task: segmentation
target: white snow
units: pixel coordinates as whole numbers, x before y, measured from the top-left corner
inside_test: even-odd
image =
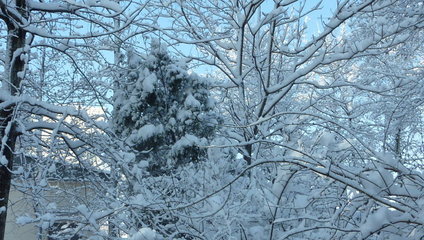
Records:
[[[145,140],[153,136],[161,134],[164,130],[163,125],[160,125],[146,124],[138,130],[138,137],[144,140]]]
[[[169,125],[173,126],[177,123],[176,122],[175,118],[170,118],[168,122],[169,124]]]
[[[56,166],[57,165],[53,164],[48,168],[48,172],[52,173],[56,172]]]
[[[132,236],[129,240],[156,240],[163,239],[156,231],[149,228],[141,228],[137,233]]]
[[[43,215],[40,218],[41,222],[42,220],[41,227],[42,229],[46,229],[52,226],[56,218],[55,215],[54,215],[50,213],[47,213]]]
[[[7,165],[8,163],[8,161],[4,155],[0,155],[0,164],[3,165]]]
[[[145,168],[149,166],[149,162],[147,161],[142,160],[142,162],[141,160],[138,164],[137,163],[138,167],[143,168]]]
[[[144,193],[142,194],[137,194],[136,196],[132,197],[131,201],[130,202],[131,204],[135,204],[139,206],[146,206],[150,203],[146,200],[146,197]]]
[[[381,207],[375,212],[369,215],[365,223],[360,226],[360,230],[363,237],[367,237],[366,236],[382,227],[384,224],[388,223],[388,218],[387,211],[388,211],[386,207]]]
[[[19,166],[17,170],[13,171],[12,173],[16,175],[24,173],[24,168],[21,166]]]
[[[48,184],[46,179],[42,179],[39,183],[39,186],[44,187],[46,187]]]
[[[189,94],[185,100],[184,105],[185,107],[190,108],[198,108],[202,105],[201,104],[192,94]]]
[[[321,136],[319,140],[320,144],[324,145],[322,146],[332,147],[335,143],[335,137],[333,133],[329,132],[324,132]]]
[[[34,221],[34,219],[28,216],[24,215],[25,216],[20,216],[16,218],[16,223],[19,225],[24,225],[30,223]]]
[[[259,240],[266,239],[266,235],[267,236],[263,226],[253,226],[249,228],[249,232],[252,237],[252,239],[257,239]]]
[[[185,121],[186,119],[191,117],[192,116],[192,112],[190,110],[180,109],[179,111],[178,109],[177,115],[177,119],[180,121]]]
[[[103,7],[107,9],[112,10],[118,13],[119,12],[123,11],[122,10],[121,6],[117,2],[109,0],[103,0],[99,1],[93,0],[86,0],[86,4],[89,6],[98,7]]]
[[[149,74],[143,81],[142,88],[143,86],[143,91],[147,93],[152,93],[154,91],[155,85],[155,84],[157,81],[156,75],[153,73]]]
[[[82,204],[82,205],[77,206],[76,208],[82,215],[87,216],[89,215],[89,211],[87,207],[87,206]]]
[[[294,206],[297,208],[304,208],[309,204],[308,197],[308,196],[300,194],[297,194],[295,198]]]
[[[171,153],[177,155],[175,154],[179,154],[183,152],[185,148],[193,146],[206,145],[206,140],[204,139],[199,139],[199,138],[195,136],[190,134],[186,134],[186,135],[177,141],[172,147]]]
[[[142,63],[142,61],[141,57],[136,54],[134,49],[133,48],[129,48],[127,51],[128,59],[128,63],[130,67],[135,69],[136,68]]]

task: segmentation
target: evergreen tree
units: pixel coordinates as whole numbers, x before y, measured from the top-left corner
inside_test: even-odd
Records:
[[[207,80],[196,75],[188,73],[183,63],[171,59],[166,49],[157,42],[153,42],[150,55],[144,61],[138,56],[131,52],[128,53],[128,64],[129,70],[116,93],[112,123],[115,132],[137,151],[137,167],[142,168],[147,166],[148,172],[153,176],[157,176],[170,173],[173,169],[190,162],[197,162],[206,157],[206,150],[198,146],[207,145],[208,141],[212,138],[217,121],[217,117],[212,110],[214,105],[209,93]]]

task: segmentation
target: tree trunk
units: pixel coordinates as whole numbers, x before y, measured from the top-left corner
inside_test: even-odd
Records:
[[[15,105],[0,110],[0,142],[1,146],[0,151],[0,156],[3,160],[0,164],[0,240],[4,240],[6,225],[7,210],[12,176],[13,156],[15,145],[18,134],[15,129],[14,119],[15,113]],[[5,71],[5,78],[2,83],[2,89],[12,95],[16,95],[20,86],[22,77],[19,73],[24,70],[25,62],[21,57],[25,44],[26,31],[22,29],[12,20],[6,23],[8,30]],[[16,9],[22,14],[21,17],[26,17],[26,10],[25,0],[16,0]],[[19,19],[15,19],[19,23]]]
[[[12,175],[11,172],[13,165],[13,153],[17,135],[15,133],[13,125],[11,121],[12,115],[12,111],[3,111],[3,109],[0,113],[0,118],[2,123],[1,128],[1,135],[2,139],[7,139],[6,142],[1,144],[5,146],[1,154],[7,161],[7,165],[0,165],[0,240],[4,239],[6,224],[7,210],[11,180]],[[2,125],[9,124],[10,130],[9,132],[5,131],[8,128]],[[6,135],[6,138],[3,137]]]

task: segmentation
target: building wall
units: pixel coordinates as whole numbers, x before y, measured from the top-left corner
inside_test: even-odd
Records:
[[[23,216],[34,218],[36,209],[33,202],[29,196],[29,195],[17,190],[18,189],[12,187],[9,198],[9,205],[6,226],[5,240],[46,240],[47,228],[43,232],[35,223],[31,223],[23,225],[16,223],[17,219]],[[89,205],[93,200],[93,191],[90,184],[86,182],[70,181],[49,181],[49,190],[43,192],[43,196],[47,203],[54,203],[57,209],[63,211],[71,210],[79,205],[84,204]]]
[[[29,200],[25,194],[15,189],[12,189],[9,196],[8,210],[6,223],[5,240],[38,240],[37,235],[39,229],[33,224],[20,225],[16,223],[18,217],[26,215],[30,217],[34,217],[34,207],[32,201]]]

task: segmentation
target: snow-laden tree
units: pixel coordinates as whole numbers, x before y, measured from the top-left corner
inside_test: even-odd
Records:
[[[326,239],[369,238],[380,236],[416,237],[422,235],[423,223],[419,216],[421,208],[423,177],[417,165],[405,164],[395,157],[396,135],[390,123],[382,132],[380,119],[387,124],[387,114],[398,117],[406,113],[389,114],[391,108],[373,103],[403,102],[410,98],[415,106],[419,106],[419,85],[412,84],[407,87],[412,91],[404,91],[398,81],[389,86],[387,71],[371,74],[369,61],[394,52],[414,41],[423,27],[423,4],[419,1],[372,0],[366,1],[338,1],[330,6],[324,1],[313,4],[307,1],[169,1],[165,6],[158,0],[155,8],[163,10],[161,17],[168,17],[173,24],[154,25],[171,44],[191,45],[198,50],[195,55],[180,51],[183,56],[213,67],[216,75],[221,76],[222,98],[216,101],[222,105],[227,138],[238,151],[247,165],[245,171],[235,181],[223,185],[222,190],[245,188],[240,194],[251,200],[250,208],[230,198],[221,205],[227,221],[212,221],[212,225],[229,235],[250,238],[261,236],[265,239],[283,239],[287,238],[312,239],[319,237]],[[396,60],[402,82],[418,83],[420,71],[410,69]],[[410,146],[407,152],[420,156],[421,148],[404,142],[402,146]],[[384,117],[370,110],[372,105],[387,109]],[[415,64],[420,64],[419,51],[415,51]],[[422,113],[416,109],[420,116],[413,121],[421,125]],[[409,137],[410,142],[420,141],[420,136]],[[408,162],[421,161],[421,157],[413,157]],[[386,148],[380,148],[385,134]],[[333,11],[319,11],[326,7],[331,7]],[[317,19],[316,13],[326,15]],[[411,99],[407,92],[414,93]]]
[[[218,119],[213,110],[214,104],[209,92],[208,80],[193,73],[189,75],[183,62],[179,62],[172,59],[165,48],[155,41],[151,45],[151,51],[144,61],[133,52],[130,52],[128,58],[128,74],[119,82],[120,88],[116,90],[112,123],[113,127],[118,135],[122,137],[136,151],[137,161],[134,165],[134,174],[146,167],[152,176],[159,176],[187,163],[200,161],[206,159],[206,147],[209,141],[213,138]]]
[[[211,97],[209,86],[209,80],[187,71],[186,63],[172,59],[165,47],[158,40],[154,40],[151,45],[151,50],[146,56],[140,56],[132,49],[128,50],[127,70],[117,84],[114,96],[114,108],[111,121],[111,125],[116,133],[130,149],[135,157],[132,161],[127,161],[127,165],[122,167],[122,173],[126,180],[119,183],[130,204],[134,204],[134,208],[126,208],[125,226],[132,229],[146,227],[152,228],[164,236],[185,237],[194,236],[189,226],[186,218],[167,208],[167,202],[181,202],[184,198],[186,202],[195,193],[191,189],[199,188],[204,184],[201,177],[194,178],[205,170],[205,165],[215,164],[213,160],[208,158],[207,147],[214,138],[219,118],[214,111],[214,102]],[[118,226],[123,224],[122,218],[118,217],[113,220]]]
[[[182,238],[190,239],[416,239],[423,235],[422,211],[423,207],[422,90],[422,39],[424,6],[421,1],[391,0],[335,1],[329,6],[328,1],[272,0],[149,1],[144,5],[128,5],[109,1],[85,1],[41,2],[17,1],[0,1],[0,27],[1,35],[4,57],[0,63],[3,71],[0,99],[1,160],[0,179],[0,224],[5,214],[10,175],[15,173],[15,186],[34,198],[39,210],[36,215],[19,218],[20,223],[35,223],[52,237],[68,239],[78,234],[85,238],[106,239]],[[128,62],[123,61],[122,49],[139,49],[141,43],[128,39],[154,29],[146,35],[155,35],[172,47],[176,57],[191,63],[202,63],[211,68],[212,79],[217,79],[213,91],[223,122],[217,139],[202,142],[213,130],[215,116],[208,116],[208,93],[196,89],[207,85],[202,79],[187,73],[185,66],[169,57],[159,45],[151,50],[152,54],[139,58],[134,51],[128,51]],[[82,97],[84,105],[103,105],[111,95],[111,87],[115,94],[113,129],[85,113],[84,107],[69,107]],[[76,175],[86,187],[54,188],[48,180],[54,178],[65,180],[63,169],[76,169],[86,174]],[[57,190],[78,204],[64,211],[44,196]],[[21,155],[23,160],[35,160],[35,164],[12,171],[13,156]],[[104,51],[114,51],[114,64],[109,65]],[[66,83],[68,97],[55,90]],[[136,20],[138,13],[146,13],[144,23]],[[128,25],[135,31],[124,32]],[[48,64],[63,63],[59,68]],[[179,80],[188,82],[194,86],[182,84]]]
[[[113,196],[105,172],[122,157],[122,151],[115,148],[116,144],[107,125],[101,123],[105,116],[108,91],[112,89],[106,82],[108,61],[106,52],[119,47],[113,43],[128,26],[135,23],[143,10],[142,4],[125,1],[116,2],[112,1],[44,1],[18,0],[16,1],[0,1],[0,85],[0,239],[4,238],[6,215],[15,202],[9,202],[9,192],[12,182],[15,190],[25,193],[25,199],[30,199],[28,203],[36,207],[34,215],[21,216],[19,223],[32,223],[40,228],[39,234],[47,234],[54,225],[72,222],[71,227],[65,231],[66,235],[62,236],[55,233],[55,237],[71,238],[77,232],[95,225],[91,230],[101,235],[98,224],[105,216],[89,221],[84,214],[95,209],[108,209],[113,197],[109,201],[97,200],[102,196],[106,198]],[[72,175],[79,185],[69,189],[63,188],[58,195],[65,196],[73,202],[66,210],[55,207],[54,199],[45,196],[57,187],[50,184],[51,179],[66,181],[66,170],[79,168],[81,174]],[[87,192],[91,192],[93,198],[84,198],[88,195],[78,195],[88,181],[92,185]],[[77,206],[85,201],[87,209]]]

